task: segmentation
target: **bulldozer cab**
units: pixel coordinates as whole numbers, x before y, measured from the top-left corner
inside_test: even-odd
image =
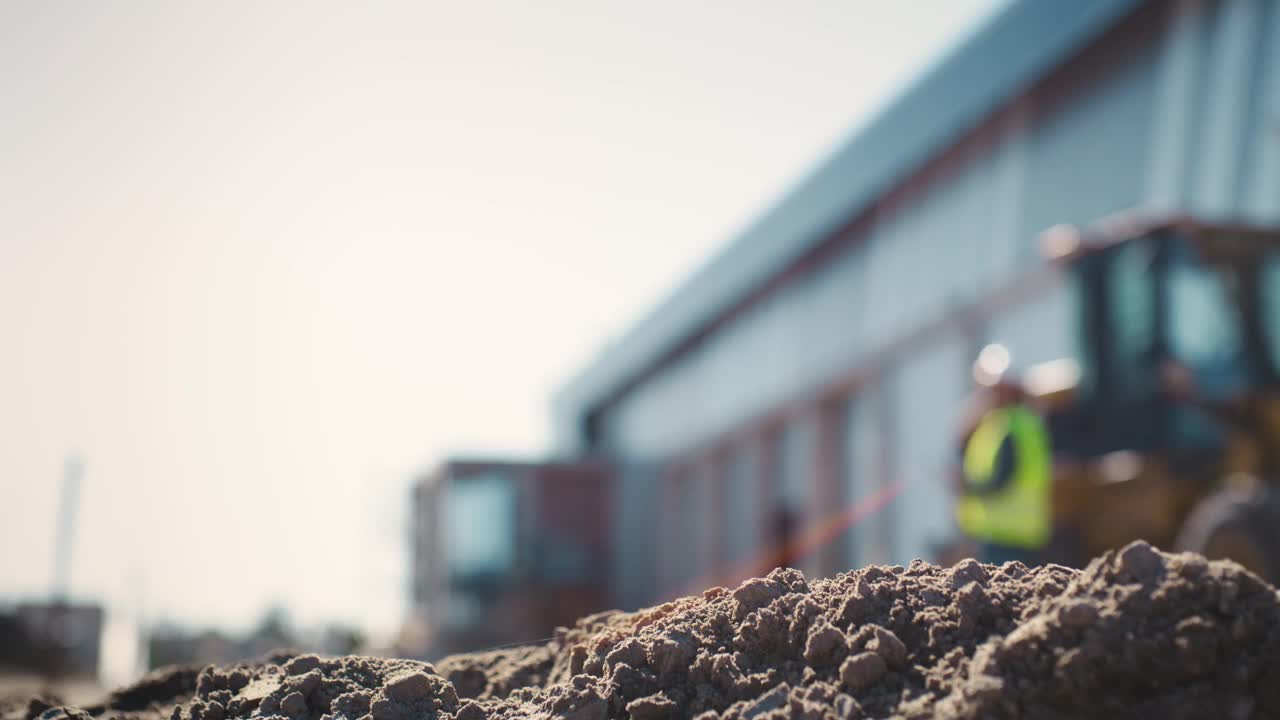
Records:
[[[1196,513],[1233,479],[1280,480],[1280,231],[1200,223],[1183,218],[1142,221],[1124,217],[1085,231],[1058,229],[1045,234],[1046,250],[1063,268],[1075,309],[1076,374],[1067,388],[1044,402],[1054,455],[1054,524],[1073,538],[1071,554],[1084,559],[1141,537],[1163,547],[1176,547],[1195,523]],[[1212,554],[1211,539],[1200,539],[1190,547]],[[1280,573],[1279,553],[1272,573]]]
[[[1121,450],[1193,455],[1222,445],[1232,428],[1207,408],[1240,406],[1241,422],[1249,398],[1274,391],[1280,383],[1276,360],[1280,353],[1280,232],[1238,227],[1204,225],[1180,219],[1079,236],[1065,259],[1078,310],[1079,378],[1055,443],[1063,451],[1091,457]]]

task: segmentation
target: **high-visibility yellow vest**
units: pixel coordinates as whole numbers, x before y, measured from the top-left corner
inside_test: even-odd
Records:
[[[956,513],[961,530],[976,539],[1003,545],[1029,549],[1039,549],[1048,542],[1051,531],[1050,484],[1051,480],[1051,457],[1048,433],[1038,415],[1024,406],[1014,406],[992,410],[984,416],[966,445],[963,462],[967,485],[957,504]],[[1016,462],[1011,479],[1005,487],[984,492],[984,488],[994,485],[999,449],[1008,437],[1014,444]]]

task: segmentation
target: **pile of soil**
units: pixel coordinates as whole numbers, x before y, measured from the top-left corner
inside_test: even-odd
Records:
[[[1280,598],[1275,589],[1233,563],[1160,553],[1143,542],[1097,558],[1082,572],[1058,566],[983,565],[969,559],[947,569],[916,561],[908,567],[871,567],[813,582],[790,569],[634,613],[603,613],[583,619],[547,644],[448,657],[436,663],[354,657],[281,656],[258,663],[158,673],[94,706],[80,709],[33,704],[17,715],[25,720],[88,720],[92,717],[179,720],[287,719],[292,720],[466,720],[562,717],[575,720],[695,718],[1015,718],[1145,717],[1235,719],[1280,716]]]

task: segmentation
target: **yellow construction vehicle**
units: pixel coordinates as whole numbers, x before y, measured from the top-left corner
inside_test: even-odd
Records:
[[[1059,561],[1078,562],[1141,537],[1163,547],[1199,551],[1211,557],[1230,557],[1274,582],[1280,579],[1280,504],[1272,484],[1280,480],[1280,229],[1204,223],[1183,216],[1147,217],[1126,214],[1085,230],[1067,227],[1054,228],[1042,237],[1054,272],[1063,272],[1073,292],[1078,355],[1026,369],[1023,380],[1044,409],[1054,452],[1054,517]]]

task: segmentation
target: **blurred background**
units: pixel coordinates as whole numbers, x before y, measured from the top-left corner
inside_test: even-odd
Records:
[[[1089,324],[1111,310],[1058,262],[1094,245],[1160,243],[1173,229],[1234,247],[1239,237],[1115,213],[1178,213],[1230,229],[1280,222],[1280,6],[1268,0],[962,0],[905,2],[563,2],[551,3],[9,2],[0,14],[0,462],[0,665],[12,678],[68,677],[90,687],[123,683],[162,663],[231,661],[279,647],[422,657],[537,639],[585,612],[641,606],[790,564],[820,575],[868,564],[959,558],[971,547],[953,516],[956,428],[982,347],[1000,347],[1003,371],[1068,387],[1076,400],[1114,395],[1111,325]],[[1159,515],[1124,532],[1170,540],[1221,471],[1199,471],[1197,490],[1171,490],[1181,435],[1078,446],[1090,482]],[[1260,342],[1254,335],[1211,335],[1227,321],[1208,308],[1177,313],[1194,345]],[[1077,553],[1119,543],[1115,530],[1080,530]],[[1163,320],[1149,320],[1150,348],[1170,356]],[[1165,265],[1147,264],[1119,288],[1143,288]],[[1067,424],[1078,434],[1099,426],[1077,412]],[[1222,456],[1225,431],[1213,430],[1204,445]]]

